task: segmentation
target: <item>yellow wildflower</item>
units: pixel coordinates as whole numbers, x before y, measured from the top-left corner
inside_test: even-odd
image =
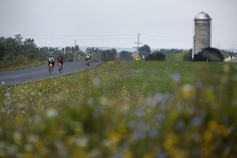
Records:
[[[21,115],[17,115],[16,118],[16,122],[18,125],[22,125],[24,122],[24,117]]]
[[[189,84],[185,84],[182,88],[181,94],[184,99],[190,99],[194,94],[194,87],[193,86]]]

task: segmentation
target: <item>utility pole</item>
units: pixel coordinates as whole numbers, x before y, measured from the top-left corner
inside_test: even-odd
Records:
[[[140,44],[144,44],[142,43],[140,43],[140,33],[138,33],[138,41],[133,43],[137,43],[137,47],[132,47],[135,48],[137,50],[137,54],[138,56],[139,46]]]
[[[76,41],[75,39],[75,43],[74,56],[74,62],[76,62]]]

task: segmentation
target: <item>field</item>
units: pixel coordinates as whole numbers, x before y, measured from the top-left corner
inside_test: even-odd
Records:
[[[19,58],[12,60],[0,60],[0,72],[5,71],[21,70],[22,69],[34,67],[43,65],[47,63],[48,62],[35,60],[25,58],[23,57],[24,58]]]
[[[112,61],[103,64],[89,71],[38,82],[23,84],[18,86],[8,87],[0,86],[0,157],[11,157],[28,158],[49,157],[66,158],[70,157],[89,158],[157,158],[214,157],[236,157],[237,123],[236,117],[237,105],[237,65],[233,63],[176,62],[128,62]]]

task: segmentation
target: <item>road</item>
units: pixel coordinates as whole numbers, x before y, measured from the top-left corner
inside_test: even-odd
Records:
[[[54,70],[51,75],[48,72],[47,65],[45,65],[33,68],[25,69],[21,70],[4,72],[0,72],[0,87],[3,86],[12,86],[21,84],[27,82],[32,82],[47,79],[53,78],[65,75],[72,74],[77,72],[81,72],[95,67],[96,66],[97,66],[102,63],[100,62],[91,62],[89,67],[84,63],[86,62],[65,62],[63,66],[63,70],[61,74],[60,73],[58,70],[58,67],[56,63],[55,64]]]

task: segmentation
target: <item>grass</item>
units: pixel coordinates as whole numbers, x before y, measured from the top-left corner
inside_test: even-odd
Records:
[[[53,79],[19,85],[14,87],[0,87],[0,157],[73,157],[94,158],[107,157],[118,158],[189,157],[236,157],[236,134],[237,86],[236,74],[237,68],[236,64],[226,63],[172,62],[123,62],[113,61],[104,64],[94,69],[80,73]]]
[[[35,60],[24,58],[18,58],[14,60],[0,60],[0,72],[7,71],[19,70],[29,68],[40,66],[46,64],[46,62],[45,61],[41,61]]]

